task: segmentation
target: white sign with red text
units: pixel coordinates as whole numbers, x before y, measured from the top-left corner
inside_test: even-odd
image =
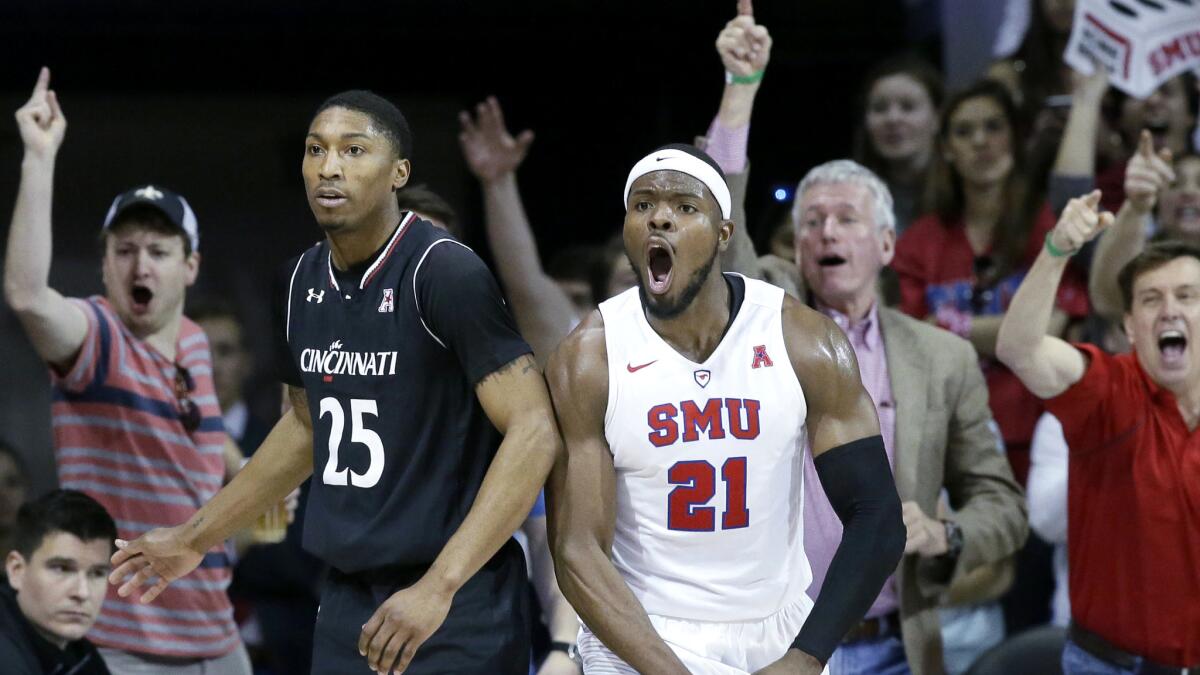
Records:
[[[1138,98],[1146,98],[1164,82],[1187,70],[1200,68],[1200,0],[1077,0],[1072,34],[1064,58],[1067,64],[1081,73],[1091,74],[1094,62],[1108,69],[1111,84]]]

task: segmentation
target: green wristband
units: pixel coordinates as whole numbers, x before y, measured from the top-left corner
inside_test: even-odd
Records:
[[[726,82],[736,84],[754,84],[761,81],[766,70],[759,70],[752,74],[745,76],[736,75],[726,70]]]
[[[1063,251],[1054,246],[1052,239],[1053,229],[1045,236],[1045,247],[1046,249],[1052,257],[1060,258],[1073,256],[1078,251]]]

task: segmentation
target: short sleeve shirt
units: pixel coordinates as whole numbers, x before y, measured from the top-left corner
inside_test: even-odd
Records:
[[[1070,597],[1074,620],[1121,648],[1167,665],[1190,666],[1200,661],[1200,431],[1188,429],[1177,407],[1175,396],[1149,378],[1134,354],[1110,355],[1092,345],[1076,345],[1091,360],[1082,379],[1056,398],[1047,401],[1047,408],[1061,420],[1069,449],[1068,526]]]

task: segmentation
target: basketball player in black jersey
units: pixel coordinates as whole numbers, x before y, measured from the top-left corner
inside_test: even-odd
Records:
[[[150,602],[167,584],[194,569],[207,549],[244,526],[314,473],[305,524],[304,547],[331,564],[314,635],[313,672],[527,673],[529,657],[522,554],[510,537],[530,510],[561,446],[545,385],[502,300],[497,285],[479,258],[443,231],[398,208],[394,192],[409,180],[411,143],[407,122],[393,105],[368,91],[335,95],[320,107],[306,135],[303,173],[309,203],[326,239],[291,261],[282,273],[276,308],[279,369],[292,405],[243,471],[188,522],[174,528],[155,530],[132,542],[119,542],[112,577],[123,597],[148,584],[141,601]],[[497,451],[494,434],[497,429],[505,436]]]

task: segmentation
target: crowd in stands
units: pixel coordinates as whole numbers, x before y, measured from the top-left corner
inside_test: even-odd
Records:
[[[1150,369],[1133,367],[1129,350],[1188,350],[1200,286],[1162,303],[1184,328],[1136,343],[1143,279],[1186,259],[1200,266],[1200,155],[1196,145],[1199,84],[1191,72],[1170,79],[1144,100],[1111,88],[1103,71],[1084,77],[1063,63],[1074,2],[1035,0],[1024,40],[971,85],[948,91],[937,68],[917,53],[897,54],[873,66],[864,78],[843,156],[808,168],[783,222],[751,222],[745,209],[752,157],[804,139],[750,139],[755,108],[763,78],[771,78],[772,35],[746,8],[715,36],[727,83],[698,144],[719,164],[730,186],[736,230],[721,268],[772,282],[830,318],[850,337],[866,387],[874,400],[909,533],[904,562],[829,663],[831,673],[972,673],[1029,672],[1138,673],[1200,666],[1200,449],[1194,440],[1195,419],[1149,443],[1157,448],[1175,438],[1192,454],[1150,458],[1132,450],[1115,466],[1099,419],[1080,399],[1110,395],[1148,404],[1183,397]],[[208,552],[198,572],[167,590],[154,606],[140,606],[105,589],[113,540],[184,521],[252,456],[275,422],[252,414],[241,388],[254,369],[238,307],[216,299],[189,299],[182,321],[153,325],[152,317],[196,279],[200,220],[181,195],[164,211],[148,185],[119,195],[104,225],[106,298],[66,299],[46,285],[51,262],[50,175],[64,129],[20,123],[27,154],[5,263],[5,296],[53,375],[56,455],[62,489],[41,496],[31,493],[22,453],[0,441],[0,543],[7,579],[0,587],[0,671],[26,673],[170,672],[202,661],[219,673],[307,673],[324,566],[301,547],[307,484],[288,508],[286,533],[274,540],[256,530]],[[519,184],[519,167],[538,148],[534,131],[509,129],[499,100],[488,98],[459,116],[461,154],[482,195],[484,241],[518,327],[542,367],[556,346],[605,299],[636,284],[617,226],[605,241],[579,243],[545,257],[522,200],[552,186]],[[558,675],[580,671],[568,654],[580,624],[558,588],[547,542],[545,505],[539,502],[518,534],[525,547],[538,623],[530,673]],[[1037,306],[1044,335],[1087,346],[1075,379],[1039,380],[1036,358],[1014,344],[1011,307],[1030,300],[1034,283],[1046,299]],[[814,570],[814,599],[842,531],[809,460],[805,465],[805,547]],[[442,200],[434,186],[412,185],[397,192],[401,207],[463,239],[462,207]],[[1155,577],[1157,546],[1177,546],[1198,557],[1165,590],[1135,586]],[[1161,508],[1143,511],[1105,495],[1163,490]],[[103,412],[79,401],[80,392],[102,386],[115,406]],[[1052,284],[1039,275],[1047,257],[1063,261]],[[1104,549],[1143,545],[1142,554],[1106,559]],[[183,420],[187,441],[161,419],[163,409]],[[750,233],[770,228],[769,249],[756,250]],[[1024,663],[1050,643],[1052,659]],[[1150,251],[1162,259],[1127,272]],[[1130,467],[1153,460],[1152,476]],[[62,114],[52,90],[43,104]]]

